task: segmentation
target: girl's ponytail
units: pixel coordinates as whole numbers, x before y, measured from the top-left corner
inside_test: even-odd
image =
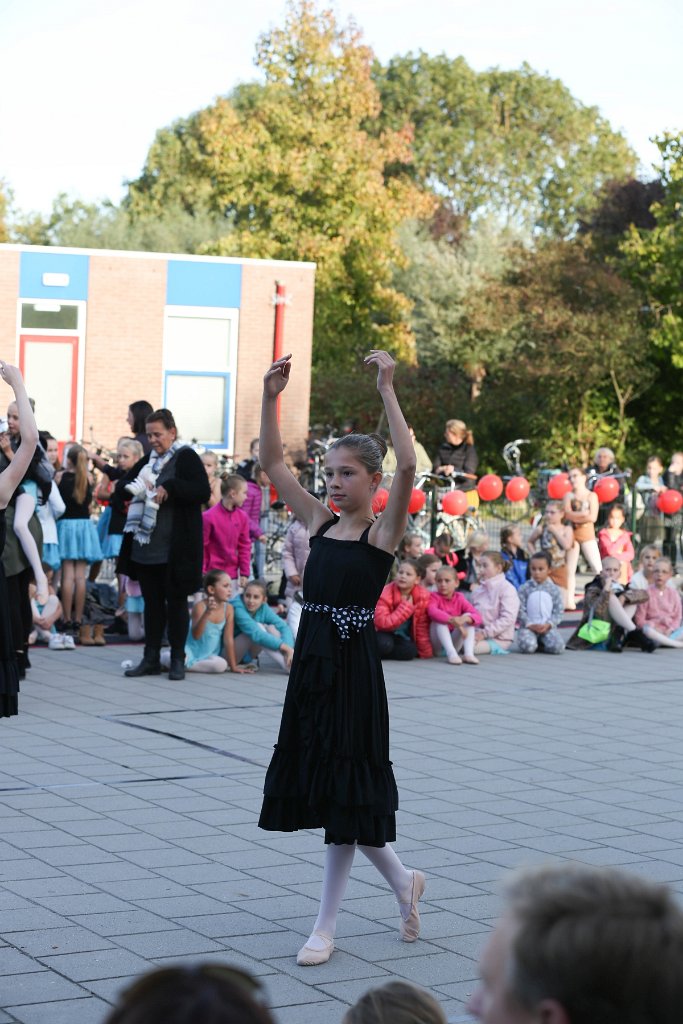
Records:
[[[74,445],[69,449],[68,456],[68,461],[73,466],[75,475],[74,491],[73,492],[74,501],[80,504],[84,502],[87,494],[89,484],[88,473],[88,460],[86,451],[81,445]]]
[[[504,573],[508,572],[512,567],[512,561],[506,557],[501,551],[488,550],[483,552],[482,558],[485,557],[494,564]]]

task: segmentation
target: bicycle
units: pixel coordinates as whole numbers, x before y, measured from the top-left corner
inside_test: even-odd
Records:
[[[437,535],[442,532],[449,532],[453,538],[454,550],[463,550],[472,533],[479,528],[475,504],[469,506],[463,515],[451,515],[443,510],[443,497],[451,491],[460,490],[468,479],[460,474],[445,477],[431,472],[417,475],[414,489],[426,492],[427,498],[423,510],[409,517],[411,532],[418,532],[432,547]]]

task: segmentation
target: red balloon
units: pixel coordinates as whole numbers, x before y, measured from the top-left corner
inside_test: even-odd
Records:
[[[524,477],[513,477],[507,484],[505,488],[505,495],[508,501],[513,502],[521,501],[527,498],[530,492],[530,484]]]
[[[683,505],[683,496],[679,491],[672,489],[668,489],[658,495],[656,502],[657,508],[665,514],[672,515],[679,511]]]
[[[414,488],[412,492],[408,507],[409,514],[416,514],[423,508],[426,502],[426,495],[424,491]]]
[[[388,491],[383,488],[379,488],[375,492],[372,499],[372,509],[373,513],[377,514],[383,511],[386,507],[388,496]]]
[[[601,504],[607,503],[613,501],[618,497],[619,491],[619,485],[617,480],[612,477],[605,477],[596,483],[594,490]]]
[[[503,491],[503,483],[500,477],[495,474],[485,474],[479,481],[477,485],[477,491],[481,499],[485,501],[492,501],[498,499],[501,495]]]
[[[569,481],[567,473],[562,472],[551,477],[548,483],[547,489],[549,498],[555,500],[560,500],[573,489]]]
[[[447,515],[460,516],[466,513],[469,503],[466,493],[461,490],[456,489],[445,494],[442,500],[442,509]]]
[[[340,508],[335,504],[331,498],[328,498],[328,501],[330,509],[336,514],[340,513]]]

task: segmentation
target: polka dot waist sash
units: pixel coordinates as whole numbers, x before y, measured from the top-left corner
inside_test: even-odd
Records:
[[[370,608],[354,605],[342,607],[334,607],[330,605],[305,601],[302,605],[303,611],[329,615],[337,629],[341,640],[348,640],[352,632],[359,632],[366,627],[368,623],[372,621],[374,616],[374,608]]]

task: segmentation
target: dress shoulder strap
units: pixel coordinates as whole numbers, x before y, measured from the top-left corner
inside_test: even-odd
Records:
[[[331,526],[338,522],[339,517],[335,515],[330,519],[326,520],[319,528],[315,535],[316,536],[323,536]]]
[[[370,524],[363,532],[359,538],[359,542],[364,543],[369,543],[369,534],[372,524]]]

